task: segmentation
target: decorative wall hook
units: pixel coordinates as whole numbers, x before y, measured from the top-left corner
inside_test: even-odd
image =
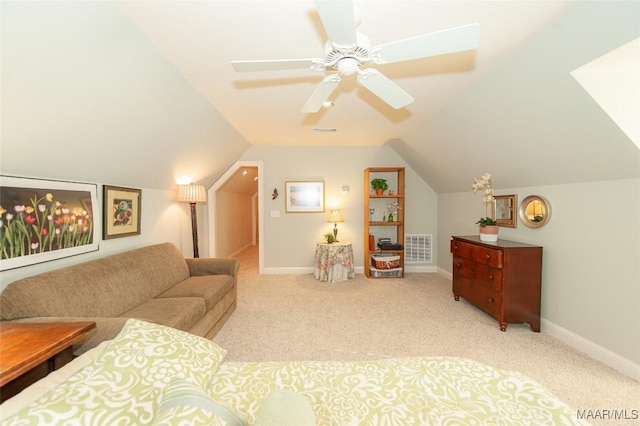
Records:
[[[274,188],[272,196],[272,200],[275,200],[278,196],[279,195],[277,189],[278,188]]]

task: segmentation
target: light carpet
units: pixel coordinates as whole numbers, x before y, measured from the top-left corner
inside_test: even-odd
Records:
[[[452,296],[450,280],[438,274],[427,273],[409,274],[403,279],[369,279],[358,273],[355,279],[337,283],[318,282],[312,275],[258,275],[256,248],[249,248],[238,255],[241,261],[238,289],[238,308],[213,340],[228,350],[227,361],[338,360],[346,361],[378,359],[387,357],[448,356],[465,357],[496,367],[520,372],[539,382],[565,402],[577,410],[625,410],[631,417],[634,410],[640,410],[640,384],[548,335],[532,332],[528,324],[509,324],[507,332],[500,332],[497,321],[463,300],[456,302]],[[594,424],[621,424],[620,421],[590,421]],[[626,419],[623,424],[640,424],[640,419]]]

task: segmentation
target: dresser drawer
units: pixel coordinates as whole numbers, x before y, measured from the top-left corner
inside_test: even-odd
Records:
[[[465,299],[470,303],[495,318],[498,318],[500,314],[502,299],[502,295],[498,292],[486,287],[477,285],[472,281],[468,279],[459,279],[454,282],[454,295],[459,296]]]
[[[453,274],[455,278],[457,276],[471,278],[475,278],[476,272],[477,262],[469,259],[454,255],[453,258]]]
[[[475,278],[479,286],[480,285],[486,287],[498,292],[502,291],[503,273],[501,269],[495,268],[482,264],[477,264],[475,271]]]
[[[463,257],[457,256],[453,256],[453,277],[454,281],[462,279],[470,281],[473,286],[479,286],[499,292],[502,290],[503,273],[501,269],[491,267]]]
[[[452,241],[451,248],[452,253],[460,257],[471,259],[479,263],[485,264],[497,268],[503,268],[503,254],[501,250],[489,248],[460,241]]]

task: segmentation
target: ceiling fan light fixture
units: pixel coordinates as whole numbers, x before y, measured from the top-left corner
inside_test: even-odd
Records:
[[[358,62],[356,59],[349,57],[345,57],[338,62],[338,73],[343,76],[353,75],[358,72],[359,66]]]

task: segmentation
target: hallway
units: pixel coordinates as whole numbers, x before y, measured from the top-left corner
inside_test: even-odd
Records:
[[[258,245],[252,245],[250,244],[236,255],[232,257],[240,259],[240,274],[259,274],[259,250]]]

